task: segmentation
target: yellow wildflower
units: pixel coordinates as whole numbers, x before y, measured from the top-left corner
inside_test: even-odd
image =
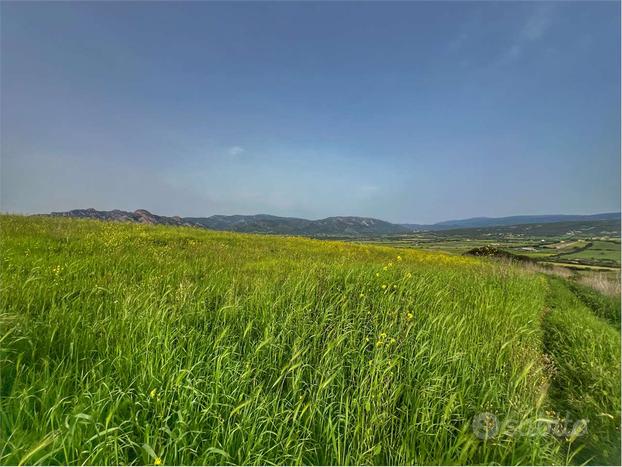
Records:
[[[386,266],[384,266],[383,269],[385,271],[387,271],[388,267]]]
[[[386,287],[386,284],[382,284],[381,288],[382,286],[382,289],[386,289],[387,285]]]
[[[383,345],[383,341],[382,340],[378,340],[376,343],[376,347],[381,347]]]
[[[397,255],[397,261],[402,261],[402,257],[399,255]]]
[[[156,457],[154,461],[154,465],[158,466],[163,464],[161,463],[163,463],[161,458],[160,457]]]
[[[380,339],[385,339],[387,336],[387,334],[383,332],[383,333],[380,334]]]
[[[406,317],[408,320],[412,320],[414,315],[412,314],[414,313],[408,312],[406,316]]]
[[[150,393],[150,397],[152,398],[156,397],[156,389],[154,389],[156,388],[152,389]]]

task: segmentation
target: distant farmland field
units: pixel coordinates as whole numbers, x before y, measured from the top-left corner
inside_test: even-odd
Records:
[[[618,263],[620,263],[620,242],[606,241],[594,240],[589,242],[589,246],[583,250],[563,255],[563,258],[568,259],[593,259],[611,261]]]
[[[574,288],[565,282],[490,261],[418,250],[293,238],[225,233],[189,228],[161,227],[57,218],[1,216],[0,377],[0,464],[556,464],[620,462],[620,360],[619,301]]]

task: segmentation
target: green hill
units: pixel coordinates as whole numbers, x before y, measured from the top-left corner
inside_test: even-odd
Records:
[[[511,266],[480,259],[403,249],[304,239],[216,232],[195,228],[113,223],[62,218],[1,216],[0,377],[0,464],[532,464],[585,462],[619,463],[620,332],[577,300],[568,323],[565,306],[573,292],[565,285]],[[588,433],[583,434],[581,418],[588,421]]]

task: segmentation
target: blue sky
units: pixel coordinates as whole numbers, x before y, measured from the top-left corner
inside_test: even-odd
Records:
[[[618,2],[218,3],[214,2],[166,3],[1,3],[1,210],[28,213],[91,207],[99,209],[147,209],[159,214],[188,216],[265,213],[312,218],[340,215],[370,216],[397,222],[428,222],[476,216],[617,211],[620,207],[620,7]]]

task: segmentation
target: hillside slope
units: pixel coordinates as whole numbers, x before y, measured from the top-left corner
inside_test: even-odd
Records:
[[[545,334],[540,324],[549,289],[545,279],[520,270],[476,259],[416,251],[304,239],[223,233],[191,228],[97,222],[62,218],[1,216],[0,361],[0,464],[453,464],[458,463],[545,464],[570,462],[581,437],[572,444],[543,430],[524,437],[516,431],[546,417],[552,375],[543,354]]]

